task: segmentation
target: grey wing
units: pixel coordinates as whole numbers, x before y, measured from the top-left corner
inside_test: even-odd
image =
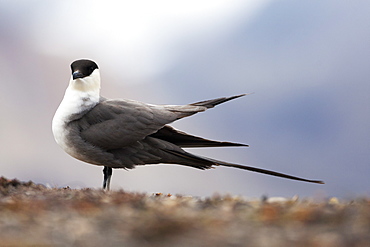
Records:
[[[180,118],[191,115],[200,111],[204,111],[207,107],[190,105],[180,106],[158,106],[130,100],[106,100],[101,102],[79,120],[81,131],[81,137],[86,141],[94,145],[108,150],[120,148],[130,145],[135,142],[142,140],[147,136],[154,133],[160,129],[166,124],[170,123]]]
[[[249,145],[245,144],[228,142],[215,141],[192,135],[186,133],[175,129],[170,126],[166,125],[155,133],[149,136],[172,143],[178,146],[186,148],[207,147],[215,147],[236,146],[244,146],[248,147]]]
[[[177,164],[182,165],[189,166],[200,169],[208,169],[217,164],[212,161],[205,160],[190,154],[174,144],[165,141],[150,137],[147,137],[143,140],[135,143],[127,147],[119,149],[110,150],[109,152],[113,154],[115,157],[121,161],[121,165],[109,165],[113,168],[122,168],[131,169],[138,165],[157,164],[161,163],[170,164]]]
[[[113,168],[133,168],[137,165],[154,164],[162,163],[183,165],[193,167],[199,169],[208,169],[217,166],[231,167],[250,171],[289,179],[314,183],[323,184],[323,181],[317,180],[307,179],[286,174],[269,170],[225,162],[196,155],[189,153],[172,143],[151,137],[147,137],[142,141],[137,143],[135,147],[124,149],[112,150],[112,153],[123,161],[124,166],[113,166]]]

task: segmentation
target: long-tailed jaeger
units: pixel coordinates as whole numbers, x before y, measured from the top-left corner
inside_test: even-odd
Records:
[[[131,169],[138,165],[166,163],[184,165],[203,170],[218,166],[232,167],[289,179],[322,184],[322,181],[305,179],[281,173],[258,168],[225,162],[196,155],[187,152],[182,148],[233,146],[249,146],[238,143],[214,141],[191,135],[175,129],[168,124],[185,117],[204,111],[217,105],[245,95],[245,94],[202,101],[186,105],[155,105],[127,99],[106,99],[100,95],[100,76],[99,69],[96,63],[90,60],[81,59],[71,63],[72,75],[63,99],[54,116],[52,123],[52,130],[56,141],[64,151],[75,158],[88,163],[104,167],[103,172],[104,176],[103,189],[109,190],[112,173],[112,168]]]

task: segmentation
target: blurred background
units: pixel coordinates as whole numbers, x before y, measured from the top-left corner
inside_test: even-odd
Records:
[[[70,79],[70,62],[80,58],[91,58],[99,64],[102,78],[102,95],[111,98],[128,98],[155,104],[184,104],[224,96],[254,92],[250,95],[227,103],[206,112],[176,122],[173,126],[189,133],[212,139],[250,144],[249,148],[188,149],[192,152],[226,161],[273,170],[306,178],[324,180],[327,184],[319,185],[283,179],[235,169],[221,167],[205,171],[174,165],[157,165],[141,167],[129,171],[114,170],[111,188],[142,192],[158,192],[199,196],[208,196],[214,193],[227,193],[249,197],[272,196],[335,196],[343,198],[370,195],[369,163],[370,159],[370,68],[370,1],[340,1],[330,0],[296,1],[250,0],[177,1],[163,0],[114,1],[38,0],[4,1],[0,2],[0,139],[0,175],[48,185],[54,187],[69,186],[73,188],[102,187],[102,168],[81,162],[69,156],[55,143],[51,130],[51,121]]]

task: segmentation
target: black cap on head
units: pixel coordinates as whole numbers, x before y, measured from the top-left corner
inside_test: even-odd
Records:
[[[82,60],[77,60],[72,63],[71,66],[72,73],[73,77],[74,80],[78,78],[83,78],[87,76],[90,76],[95,69],[98,69],[98,65],[93,61],[85,59],[80,59]]]

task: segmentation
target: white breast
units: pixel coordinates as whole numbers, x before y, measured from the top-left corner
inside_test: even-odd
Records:
[[[90,109],[94,107],[99,101],[99,93],[93,92],[84,92],[68,87],[64,97],[53,118],[52,123],[52,130],[54,137],[56,141],[62,148],[64,150],[71,155],[74,156],[73,147],[69,146],[66,139],[68,132],[66,126],[70,121],[75,120],[73,117],[82,112]]]

